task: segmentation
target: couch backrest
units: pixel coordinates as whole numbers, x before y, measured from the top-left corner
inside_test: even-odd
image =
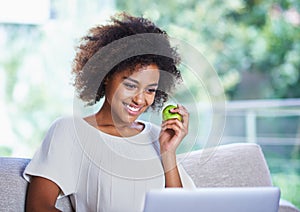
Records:
[[[252,143],[237,143],[235,144],[231,144],[223,145],[213,148],[204,149],[179,155],[179,158],[182,164],[195,183],[197,187],[241,187],[245,186],[249,187],[256,186],[272,186],[270,172],[261,149],[259,145]]]

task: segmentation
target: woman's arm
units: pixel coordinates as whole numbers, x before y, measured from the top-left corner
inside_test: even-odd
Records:
[[[163,166],[165,174],[165,187],[182,187],[182,184],[177,165],[176,156],[176,150],[179,145],[188,132],[189,114],[186,109],[179,104],[177,108],[171,110],[171,112],[178,113],[182,116],[183,119],[182,122],[177,119],[171,119],[166,121],[162,123],[162,127],[159,140],[160,144],[160,152]]]
[[[178,169],[176,159],[176,154],[166,155],[168,154],[163,154],[162,157],[162,162],[165,173],[165,187],[182,187],[182,184]]]
[[[59,211],[59,210],[55,208],[55,204],[60,191],[60,189],[57,184],[45,178],[35,176],[31,176],[31,181],[28,187],[26,202],[26,211],[29,212],[55,212]]]

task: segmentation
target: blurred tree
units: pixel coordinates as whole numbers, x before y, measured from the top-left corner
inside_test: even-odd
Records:
[[[50,19],[42,24],[0,23],[0,47],[1,51],[0,58],[0,116],[2,117],[0,121],[0,126],[3,131],[0,138],[0,155],[26,157],[30,157],[35,151],[37,147],[41,142],[51,122],[56,118],[62,115],[68,115],[73,113],[73,107],[74,93],[72,87],[71,69],[75,43],[78,44],[78,39],[85,34],[88,28],[104,21],[113,9],[113,1],[107,0],[103,1],[93,0],[86,4],[86,1],[82,0],[67,1],[63,0],[51,0]]]
[[[3,84],[4,94],[3,99],[5,108],[2,108],[5,116],[8,116],[9,123],[0,123],[10,127],[10,129],[16,137],[22,138],[21,141],[10,140],[11,138],[4,137],[8,133],[3,131],[2,136],[3,141],[13,142],[10,146],[6,146],[1,143],[2,154],[4,154],[3,150],[13,148],[17,151],[23,148],[27,149],[25,146],[35,144],[41,139],[42,132],[33,130],[40,127],[41,123],[36,118],[36,114],[41,112],[46,104],[47,95],[41,95],[41,91],[43,86],[41,83],[34,83],[40,74],[37,71],[38,67],[38,63],[30,63],[32,54],[37,53],[43,36],[37,26],[30,25],[4,24],[0,26],[2,38],[4,38],[3,43],[1,43],[1,49],[5,51],[5,54],[0,54],[0,69],[4,70],[4,86]],[[8,155],[13,153],[12,149],[9,151],[5,151]],[[4,116],[2,121],[7,121]],[[33,72],[28,72],[29,69]]]
[[[117,9],[137,15],[143,15],[152,19],[169,32],[172,37],[186,40],[202,52],[215,68],[219,75],[227,95],[228,99],[275,98],[296,98],[300,96],[300,2],[291,0],[239,0],[231,1],[209,0],[188,0],[158,1],[138,1],[128,0],[126,1],[117,1]]]

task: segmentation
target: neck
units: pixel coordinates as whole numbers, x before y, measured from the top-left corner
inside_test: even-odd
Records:
[[[135,121],[133,122],[126,122],[119,120],[114,120],[111,113],[111,109],[104,106],[97,112],[97,113],[91,116],[85,118],[85,122],[86,121],[91,125],[101,131],[109,134],[117,136],[124,137],[132,136],[137,134],[143,130],[144,126],[143,124]]]

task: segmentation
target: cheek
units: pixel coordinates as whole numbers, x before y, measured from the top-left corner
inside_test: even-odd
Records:
[[[127,89],[123,89],[120,87],[114,91],[111,95],[111,99],[114,100],[122,100],[131,99],[135,94],[134,92],[126,90]]]
[[[147,103],[150,105],[152,105],[153,101],[154,103],[155,98],[155,94],[153,95],[151,95],[147,97]]]

